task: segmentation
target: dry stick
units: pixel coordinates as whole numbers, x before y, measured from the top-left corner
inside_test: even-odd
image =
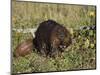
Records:
[[[21,28],[19,29],[14,28],[11,30],[19,33],[31,33],[34,38],[35,36],[35,34],[34,34],[37,28],[31,28],[23,29]]]

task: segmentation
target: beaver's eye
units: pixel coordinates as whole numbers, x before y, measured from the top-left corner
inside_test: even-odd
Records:
[[[64,37],[64,34],[62,34],[58,35],[62,38]]]
[[[59,39],[61,39],[61,40],[65,38],[65,34],[63,33],[59,33],[58,37],[59,35]]]

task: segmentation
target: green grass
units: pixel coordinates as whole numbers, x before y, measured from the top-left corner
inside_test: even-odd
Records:
[[[42,3],[22,2],[17,2],[13,1],[12,4],[12,29],[15,28],[17,29],[21,28],[25,29],[30,28],[35,28],[43,21],[50,19],[52,19],[63,25],[70,30],[71,33],[73,38],[73,42],[65,51],[62,55],[64,56],[60,57],[56,57],[55,59],[51,58],[46,58],[41,56],[35,52],[34,51],[30,54],[25,56],[26,57],[20,57],[18,58],[12,57],[12,72],[15,73],[35,72],[40,72],[59,71],[75,70],[84,69],[95,69],[96,67],[96,46],[96,32],[92,30],[75,30],[79,28],[79,27],[85,25],[83,26],[95,25],[95,19],[96,15],[94,14],[96,9],[95,6],[88,6],[70,5],[60,4],[62,5],[54,4],[50,4],[46,3],[42,4]],[[23,41],[29,38],[32,38],[32,34],[25,34],[20,32],[20,33],[13,31],[12,32],[12,52],[14,53],[15,50],[17,45],[21,43]]]

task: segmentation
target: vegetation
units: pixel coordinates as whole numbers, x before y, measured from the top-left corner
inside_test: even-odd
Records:
[[[13,1],[12,4],[12,52],[13,54],[15,50],[17,45],[23,41],[29,38],[33,38],[31,32],[30,34],[13,31],[14,28],[18,29],[22,28],[23,29],[31,28],[35,28],[43,21],[50,19],[52,19],[63,25],[70,30],[71,34],[72,34],[73,42],[65,51],[62,55],[62,57],[56,57],[55,59],[51,58],[46,58],[41,56],[37,53],[33,51],[31,54],[27,55],[24,57],[20,57],[18,58],[12,57],[12,72],[15,73],[23,73],[30,72],[28,73],[35,72],[42,72],[61,71],[73,70],[88,69],[95,69],[96,67],[96,31],[94,30],[79,30],[78,31],[79,27],[84,26],[96,25],[95,20],[96,20],[95,16],[96,17],[95,13],[96,7],[94,6],[78,5],[56,4],[43,3],[25,2],[19,2]]]

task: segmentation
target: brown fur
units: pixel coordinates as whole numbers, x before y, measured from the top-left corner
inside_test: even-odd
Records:
[[[35,31],[35,36],[36,36],[34,40],[33,40],[35,47],[36,48],[38,52],[41,52],[39,53],[45,56],[55,57],[57,55],[65,50],[65,48],[67,48],[71,43],[71,34],[70,33],[66,28],[52,20],[47,20],[49,21],[45,21],[41,23],[40,24],[36,32]]]

